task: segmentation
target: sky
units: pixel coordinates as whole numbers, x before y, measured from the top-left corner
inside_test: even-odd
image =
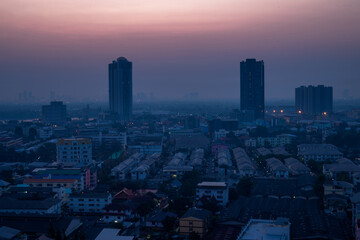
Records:
[[[252,57],[265,62],[265,100],[294,99],[295,86],[324,84],[334,87],[334,99],[360,98],[360,0],[184,0],[180,1],[170,0],[100,0],[0,0],[0,102],[18,101],[20,91],[31,91],[33,96],[39,99],[49,99],[50,92],[54,92],[58,99],[69,97],[75,101],[104,100],[108,99],[108,63],[122,55],[133,62],[133,87],[134,95],[143,92],[147,94],[153,93],[157,99],[181,99],[188,93],[197,92],[200,99],[239,99],[240,91],[240,61]]]

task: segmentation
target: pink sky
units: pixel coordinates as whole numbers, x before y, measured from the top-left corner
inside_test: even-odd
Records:
[[[179,97],[194,90],[206,98],[215,97],[225,97],[238,98],[239,73],[239,61],[250,56],[265,60],[267,89],[266,94],[268,98],[279,98],[278,90],[280,86],[287,90],[279,95],[284,98],[293,98],[293,87],[308,83],[334,85],[336,96],[341,97],[342,90],[349,89],[353,96],[360,90],[359,81],[360,68],[352,69],[360,63],[360,29],[357,25],[360,21],[360,0],[233,0],[133,1],[109,0],[105,1],[73,0],[1,0],[0,5],[0,49],[2,53],[0,57],[1,70],[0,79],[6,87],[0,90],[0,101],[11,99],[19,92],[28,89],[39,95],[46,95],[51,91],[72,95],[80,94],[69,86],[81,87],[88,80],[96,87],[88,89],[81,97],[94,96],[99,97],[107,94],[107,63],[121,55],[125,56],[134,62],[134,92],[153,92],[160,96],[169,97],[175,95]],[[178,92],[174,93],[168,90],[173,86],[177,86]]]

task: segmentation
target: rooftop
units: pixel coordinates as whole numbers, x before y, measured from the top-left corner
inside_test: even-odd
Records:
[[[211,212],[207,210],[199,208],[195,208],[195,207],[187,210],[186,213],[181,217],[184,218],[192,217],[204,220],[211,215]]]
[[[225,182],[202,182],[197,185],[199,187],[225,187],[227,186]]]
[[[275,220],[251,219],[245,227],[239,236],[238,240],[242,239],[243,240],[261,240],[270,239],[268,240],[274,239],[285,240],[290,239],[290,224],[288,219],[281,219],[279,218]]]

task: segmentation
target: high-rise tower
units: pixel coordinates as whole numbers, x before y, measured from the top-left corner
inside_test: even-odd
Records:
[[[241,110],[247,114],[249,114],[253,120],[258,119],[264,119],[264,61],[256,61],[256,59],[245,59],[247,60],[240,63],[240,83],[241,103],[240,101]]]
[[[295,103],[296,111],[300,113],[306,114],[313,115],[331,114],[333,110],[333,88],[322,85],[316,86],[302,86],[295,89]]]
[[[120,57],[116,60],[109,64],[109,99],[110,111],[114,114],[116,114],[119,119],[124,120],[129,120],[132,115],[132,106],[133,102],[132,95],[132,62],[128,61],[125,57]]]

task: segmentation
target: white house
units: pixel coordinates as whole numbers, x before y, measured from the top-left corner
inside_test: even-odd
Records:
[[[224,182],[202,182],[197,185],[196,194],[196,199],[198,200],[205,196],[206,197],[210,198],[214,197],[218,203],[220,205],[225,207],[228,202],[228,187],[226,183]]]

